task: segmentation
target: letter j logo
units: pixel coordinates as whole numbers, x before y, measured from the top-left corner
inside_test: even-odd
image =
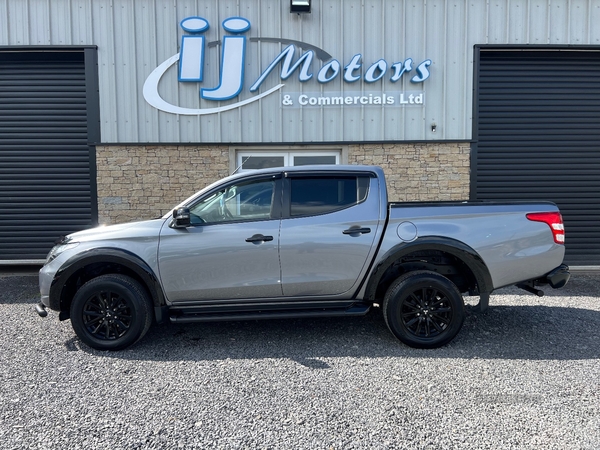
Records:
[[[164,74],[175,62],[179,60],[179,70],[178,81],[183,82],[203,82],[204,60],[206,48],[205,37],[201,34],[209,29],[209,22],[201,17],[188,17],[180,22],[181,28],[189,34],[182,37],[180,52],[164,62],[152,72],[145,82],[143,91],[144,97],[148,103],[158,109],[176,114],[199,115],[216,113],[236,108],[255,101],[268,95],[283,87],[282,83],[261,94],[240,102],[222,107],[196,109],[184,108],[173,105],[165,101],[158,92],[158,86],[160,79]],[[229,100],[239,95],[243,88],[246,45],[246,37],[241,35],[250,29],[250,22],[246,19],[239,17],[232,17],[223,21],[222,25],[225,30],[235,36],[225,36],[222,41],[221,72],[219,76],[219,85],[214,88],[200,88],[200,96],[203,100],[222,101]]]

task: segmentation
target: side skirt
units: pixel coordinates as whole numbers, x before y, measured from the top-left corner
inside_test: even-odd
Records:
[[[367,314],[371,308],[371,304],[359,303],[354,303],[344,307],[324,307],[305,305],[303,309],[298,305],[277,308],[272,305],[264,305],[264,310],[256,305],[251,309],[241,307],[238,309],[229,305],[224,308],[213,307],[209,308],[193,307],[171,307],[168,312],[170,322],[180,323],[224,321],[253,320],[272,319],[305,318],[328,317],[351,316],[361,316]]]

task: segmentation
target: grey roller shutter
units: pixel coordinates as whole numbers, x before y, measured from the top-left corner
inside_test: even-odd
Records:
[[[566,229],[566,263],[573,265],[600,265],[600,51],[564,49],[502,50],[495,48],[481,48],[476,66],[475,119],[472,183],[472,198],[480,200],[549,200],[557,203],[562,212]]]
[[[97,207],[92,206],[96,201],[94,196],[95,176],[88,143],[85,64],[83,51],[62,52],[0,51],[0,262],[42,260],[59,236],[91,226],[97,219]]]

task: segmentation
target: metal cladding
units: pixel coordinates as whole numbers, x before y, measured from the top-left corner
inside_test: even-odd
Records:
[[[171,143],[175,142],[238,143],[287,143],[385,141],[470,140],[472,136],[473,74],[474,46],[489,44],[512,45],[600,45],[600,2],[593,0],[578,2],[546,0],[484,2],[400,0],[313,0],[310,14],[290,14],[288,3],[277,0],[216,0],[201,2],[193,0],[151,0],[136,2],[128,0],[55,0],[48,2],[6,1],[0,32],[0,46],[97,46],[102,142],[117,143]]]

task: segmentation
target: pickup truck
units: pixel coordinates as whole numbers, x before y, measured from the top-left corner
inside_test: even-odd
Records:
[[[467,202],[389,203],[383,169],[373,166],[333,166],[329,165],[264,169],[235,174],[211,185],[181,203],[162,218],[84,230],[65,237],[51,250],[39,275],[41,301],[35,308],[41,317],[47,316],[47,308],[59,312],[59,320],[70,319],[76,335],[88,346],[103,350],[120,350],[140,340],[153,322],[192,322],[276,318],[296,318],[365,315],[372,307],[379,307],[391,332],[402,342],[415,348],[435,348],[447,344],[460,332],[465,316],[464,294],[480,297],[474,310],[485,310],[493,290],[514,284],[539,295],[544,295],[536,286],[545,285],[560,289],[570,278],[568,267],[562,264],[565,250],[563,220],[556,205],[549,202],[495,203]]]

